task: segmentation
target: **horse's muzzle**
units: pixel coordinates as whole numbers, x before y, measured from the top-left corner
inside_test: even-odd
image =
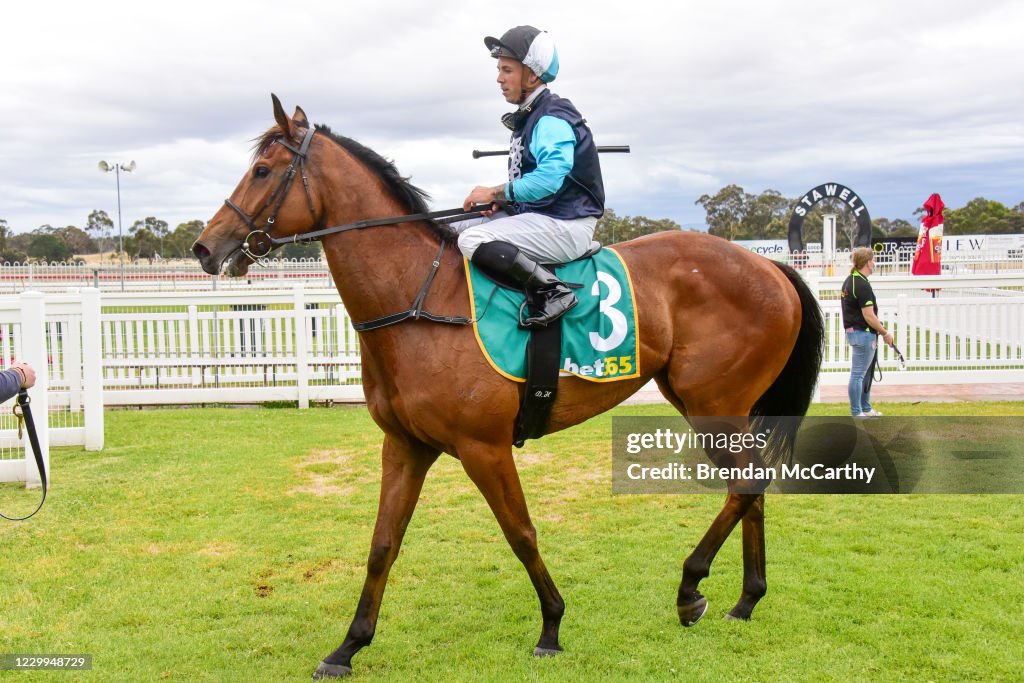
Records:
[[[214,275],[219,274],[221,263],[214,259],[210,249],[197,240],[192,247],[192,251],[200,263],[204,271],[209,274]]]

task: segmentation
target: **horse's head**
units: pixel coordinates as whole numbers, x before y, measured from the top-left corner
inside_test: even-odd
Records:
[[[281,239],[314,229],[318,221],[316,204],[306,177],[305,164],[315,132],[301,108],[297,107],[292,118],[287,117],[277,95],[272,95],[274,116],[277,123],[258,140],[251,165],[229,198],[209,222],[191,249],[207,273],[216,274],[222,270],[229,276],[244,276],[250,264],[270,251],[269,237]]]

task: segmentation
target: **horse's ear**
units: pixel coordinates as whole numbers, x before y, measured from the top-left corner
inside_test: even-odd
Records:
[[[280,101],[276,95],[272,93],[272,99],[275,119],[279,126],[286,136],[291,137],[293,132],[291,122],[285,113]]]
[[[309,121],[305,113],[301,107],[296,106],[296,108],[292,118],[292,120],[296,126],[308,128],[309,126]]]

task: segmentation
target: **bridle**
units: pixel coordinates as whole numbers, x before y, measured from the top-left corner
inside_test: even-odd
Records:
[[[282,238],[273,237],[270,232],[276,222],[277,215],[287,196],[297,172],[301,171],[302,180],[311,215],[316,223],[317,215],[306,170],[307,153],[316,130],[309,128],[298,148],[281,138],[274,141],[292,152],[293,158],[277,188],[258,211],[250,216],[229,198],[224,201],[243,221],[250,230],[240,248],[242,253],[254,263],[265,257],[274,249],[283,245],[314,242],[326,236],[346,231],[398,224],[406,222],[429,220],[443,222],[481,217],[483,211],[492,208],[485,205],[473,207],[469,212],[461,208],[358,221],[345,225],[329,227]],[[274,206],[261,229],[256,224],[256,219],[272,205]]]
[[[300,145],[296,147],[282,138],[276,139],[273,144],[278,144],[292,152],[293,158],[278,186],[261,208],[251,215],[247,213],[229,198],[224,201],[243,221],[250,230],[242,245],[242,253],[254,263],[269,254],[278,245],[269,233],[276,222],[277,216],[288,194],[297,172],[301,172],[302,181],[311,215],[316,222],[316,211],[305,166],[310,145],[316,130],[307,126],[307,130]],[[273,206],[262,229],[256,226],[256,219]],[[250,243],[257,249],[263,249],[262,253],[256,253]],[[281,240],[281,244],[292,240]]]
[[[292,243],[306,243],[316,241],[328,235],[354,230],[426,220],[442,222],[480,217],[491,206],[477,206],[468,211],[461,208],[376,219],[363,220],[348,224],[319,229],[283,238],[272,237],[270,231],[276,223],[277,215],[289,192],[297,172],[301,172],[305,193],[315,226],[317,217],[305,166],[309,147],[317,129],[308,128],[299,148],[280,138],[274,141],[292,152],[293,158],[278,187],[256,213],[249,215],[229,198],[224,201],[244,222],[250,230],[239,251],[255,264],[277,247]],[[442,238],[440,248],[433,262],[431,270],[409,309],[363,322],[353,322],[353,328],[360,332],[378,329],[410,319],[424,319],[434,322],[467,326],[473,321],[463,316],[436,315],[422,309],[428,291],[440,266],[446,243]],[[273,205],[263,228],[257,226],[256,219]]]

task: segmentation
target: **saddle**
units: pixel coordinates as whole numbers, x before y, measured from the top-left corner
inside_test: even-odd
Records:
[[[557,396],[562,344],[562,317],[545,327],[530,330],[530,337],[526,347],[526,383],[514,429],[514,445],[521,448],[527,439],[539,438],[545,434],[551,411]],[[523,307],[533,306],[529,291],[522,289],[499,273],[477,266],[480,272],[497,285],[505,289],[524,292],[526,296]],[[593,240],[587,252],[570,263],[585,260],[597,254],[603,248],[599,242]],[[556,273],[557,268],[565,264],[542,264],[549,272]],[[581,288],[582,284],[566,283],[570,288]],[[520,321],[524,317],[520,308]]]

